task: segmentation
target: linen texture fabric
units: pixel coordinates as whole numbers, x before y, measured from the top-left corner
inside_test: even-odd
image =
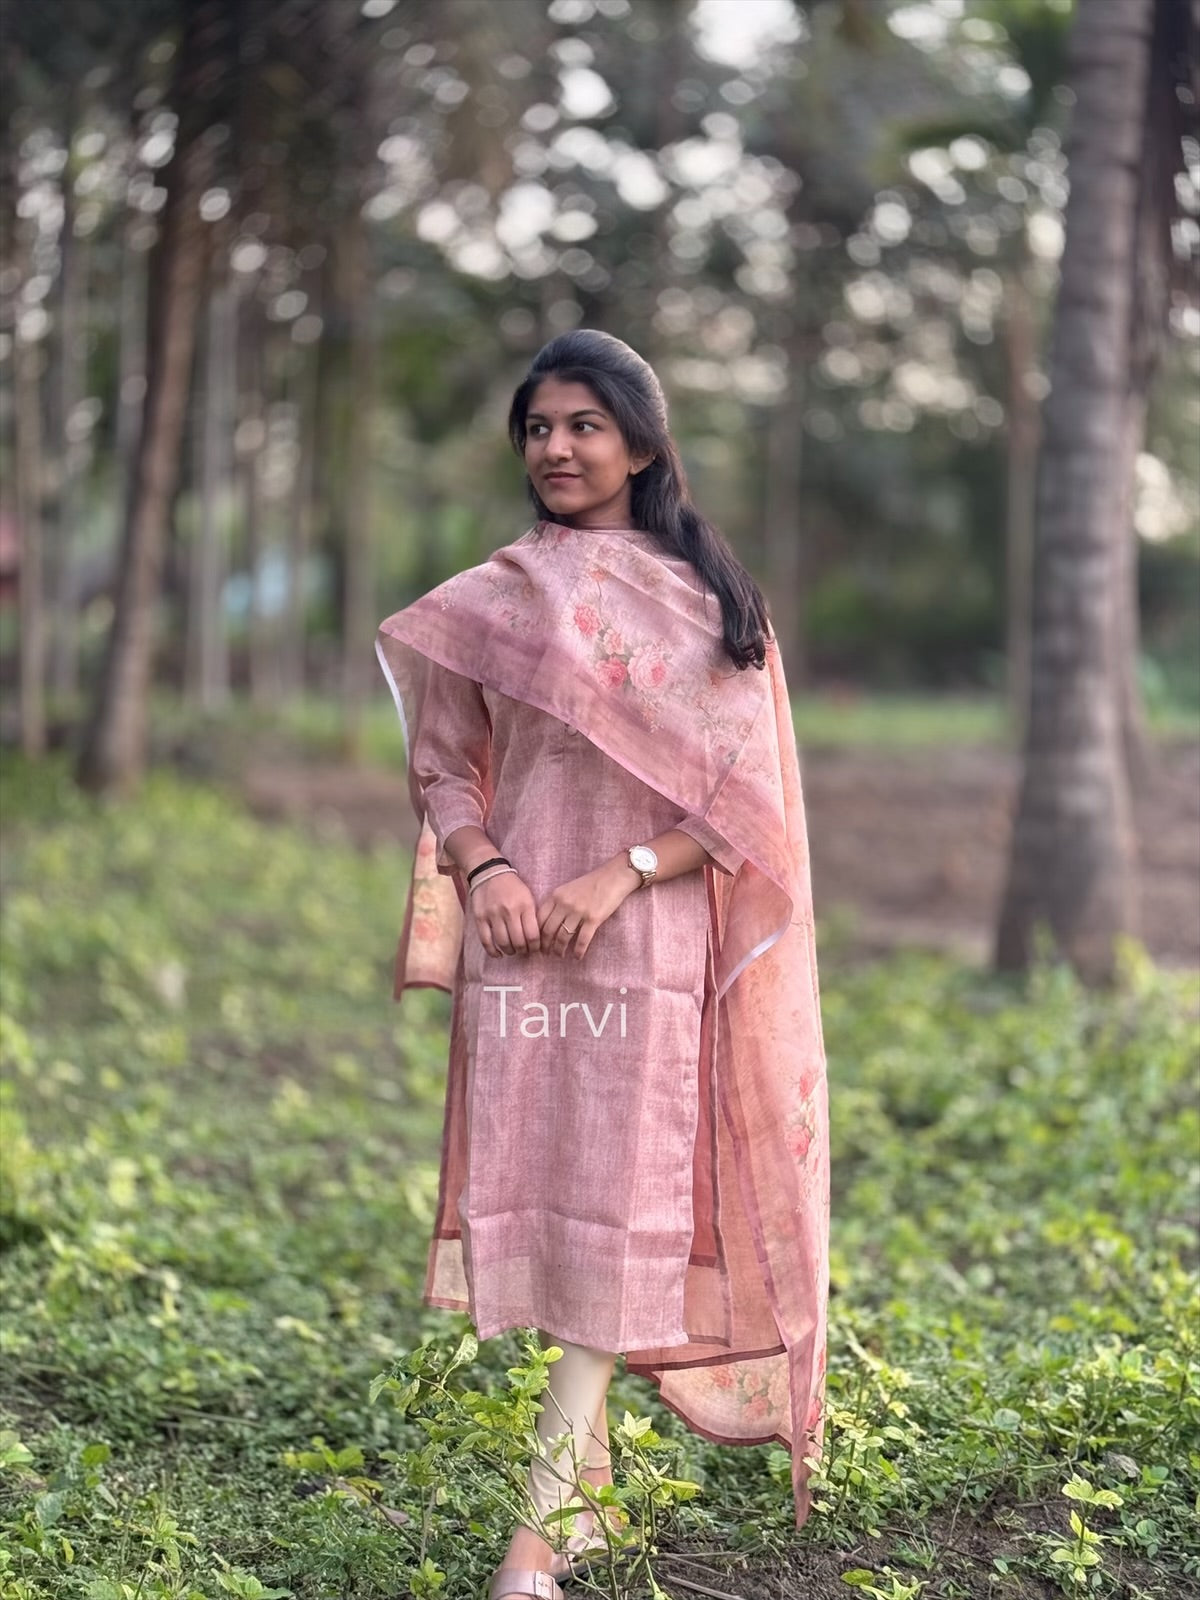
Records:
[[[424,1289],[426,1303],[469,1312],[481,1339],[513,1327],[542,1327],[571,1342],[620,1351],[691,1429],[722,1444],[780,1443],[790,1451],[797,1526],[810,1512],[809,1469],[823,1447],[829,1204],[827,1095],[807,839],[797,751],[777,641],[768,635],[766,668],[737,670],[723,649],[720,606],[691,565],[641,530],[583,531],[545,522],[382,622],[375,646],[405,728],[410,794],[421,825],[396,963],[395,994],[430,985],[452,993],[450,1045],[438,1203]],[[586,955],[489,956],[483,949],[445,838],[465,824],[480,825],[529,886],[535,901],[630,845],[677,826],[703,844],[712,864],[633,892],[598,930]]]

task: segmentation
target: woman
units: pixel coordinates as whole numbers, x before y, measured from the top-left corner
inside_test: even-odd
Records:
[[[781,1442],[792,1451],[797,1524],[808,1513],[807,1462],[821,1450],[827,1280],[828,1177],[825,1078],[806,835],[794,736],[778,650],[758,587],[690,502],[658,378],[629,347],[605,333],[579,329],[549,342],[514,395],[509,422],[540,521],[528,533],[382,623],[376,647],[405,726],[411,794],[422,828],[397,964],[396,990],[435,983],[454,995],[439,1203],[424,1295],[428,1304],[469,1310],[481,1339],[513,1327],[536,1327],[565,1352],[552,1366],[529,1483],[530,1521],[516,1528],[490,1600],[559,1600],[571,1558],[544,1538],[548,1511],[581,1502],[567,1442],[591,1484],[611,1481],[604,1400],[617,1353],[699,1434],[723,1443]],[[595,1529],[572,1542],[586,1553],[604,1542]]]

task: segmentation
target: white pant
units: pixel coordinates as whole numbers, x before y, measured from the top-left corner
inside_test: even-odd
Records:
[[[580,1500],[575,1488],[578,1467],[606,1467],[610,1464],[605,1411],[607,1393],[617,1354],[560,1340],[541,1332],[543,1349],[556,1344],[564,1354],[549,1366],[549,1382],[541,1397],[542,1411],[535,1425],[542,1453],[531,1462],[528,1483],[529,1497],[539,1518]]]

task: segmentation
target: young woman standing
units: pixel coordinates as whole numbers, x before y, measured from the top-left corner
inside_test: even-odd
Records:
[[[762,593],[690,500],[657,377],[628,346],[604,333],[576,329],[544,347],[513,398],[509,432],[526,465],[537,526],[382,623],[376,647],[405,726],[411,793],[422,827],[397,965],[397,990],[434,983],[454,994],[439,1202],[425,1288],[426,1303],[469,1311],[481,1340],[513,1327],[534,1327],[565,1352],[552,1366],[529,1483],[529,1508],[491,1585],[491,1600],[558,1600],[573,1558],[604,1543],[595,1529],[556,1549],[546,1513],[579,1500],[579,1481],[609,1482],[605,1397],[617,1355],[658,1385],[663,1399],[698,1434],[734,1445],[778,1440],[792,1451],[797,1524],[809,1511],[807,1460],[819,1454],[823,1429],[828,1209],[826,1088],[806,831],[790,705]],[[554,1451],[565,1435],[583,1472]]]

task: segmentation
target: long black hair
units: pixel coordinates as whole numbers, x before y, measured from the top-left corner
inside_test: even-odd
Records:
[[[631,511],[634,527],[655,534],[669,551],[688,560],[720,601],[725,649],[740,671],[751,665],[763,669],[769,612],[762,592],[720,534],[692,505],[679,452],[669,432],[666,399],[655,372],[630,346],[603,331],[576,328],[554,338],[541,349],[514,395],[507,424],[515,452],[524,455],[529,404],[537,385],[547,377],[586,384],[612,415],[631,455],[651,454],[652,462],[631,479]],[[540,520],[557,520],[541,500],[530,479],[529,494]]]

